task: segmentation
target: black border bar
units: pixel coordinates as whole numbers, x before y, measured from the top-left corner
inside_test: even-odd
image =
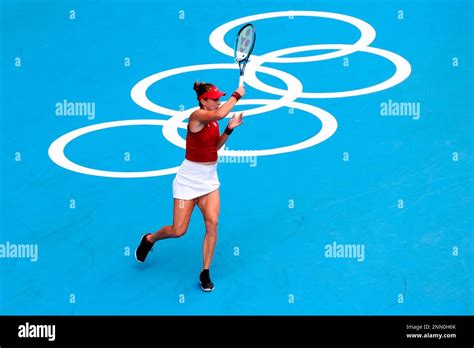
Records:
[[[450,346],[471,346],[474,341],[472,333],[473,323],[472,316],[0,316],[0,348],[19,346],[89,345],[94,344],[107,345],[111,344],[136,346],[147,344],[151,345],[162,344],[172,345],[179,344],[194,344],[207,342],[217,344],[276,344],[293,345],[298,343],[313,344],[343,344],[347,345],[374,344],[429,346],[441,345]],[[33,325],[55,325],[55,341],[49,341],[47,337],[19,337],[19,327],[26,324]],[[432,334],[448,334],[450,338],[434,338]],[[428,335],[420,338],[408,338],[406,334]]]

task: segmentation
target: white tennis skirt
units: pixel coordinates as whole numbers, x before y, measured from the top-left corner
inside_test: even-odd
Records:
[[[190,200],[207,194],[214,191],[220,187],[217,171],[217,163],[210,165],[202,164],[185,159],[182,163],[173,181],[173,197],[179,199]]]

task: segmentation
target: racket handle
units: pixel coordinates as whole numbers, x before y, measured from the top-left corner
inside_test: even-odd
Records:
[[[241,75],[239,81],[239,86],[243,86],[244,84],[244,75]]]

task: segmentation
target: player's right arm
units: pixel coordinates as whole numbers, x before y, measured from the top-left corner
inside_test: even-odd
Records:
[[[193,112],[190,118],[197,120],[203,123],[211,122],[220,120],[226,117],[231,111],[237,102],[237,99],[234,97],[230,97],[225,103],[215,110],[209,110],[199,109]],[[236,91],[240,96],[244,96],[245,90],[243,86],[240,86]]]

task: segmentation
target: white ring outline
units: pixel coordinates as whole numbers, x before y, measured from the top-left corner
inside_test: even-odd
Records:
[[[107,122],[84,127],[77,129],[63,135],[54,141],[50,146],[48,150],[48,154],[52,161],[59,166],[71,171],[88,175],[115,178],[141,178],[167,175],[177,173],[179,166],[159,170],[136,172],[123,172],[99,170],[79,165],[68,159],[64,153],[65,147],[73,140],[78,138],[83,135],[100,130],[117,127],[129,126],[150,125],[154,126],[159,125],[163,126],[168,120],[143,119],[139,120],[126,120]]]
[[[178,127],[183,127],[178,120],[165,120],[143,119],[141,120],[126,120],[107,122],[84,127],[75,130],[65,134],[54,141],[50,146],[48,150],[48,155],[54,163],[63,168],[71,171],[87,175],[115,178],[140,178],[162,176],[176,173],[180,166],[151,171],[131,172],[105,171],[79,165],[68,159],[64,153],[64,149],[71,141],[84,135],[95,131],[117,127],[144,125],[159,125],[163,126],[163,134],[171,143],[180,147],[176,142],[181,140],[184,144],[185,149],[185,140],[180,137],[177,131]],[[310,105],[293,101],[289,106],[306,111],[321,120],[322,126],[318,133],[308,139],[296,144],[272,149],[260,150],[223,150],[219,151],[219,156],[234,156],[239,157],[248,156],[250,152],[254,156],[260,156],[273,155],[301,150],[306,148],[311,147],[324,141],[331,137],[337,129],[337,121],[333,115],[323,109]],[[244,101],[249,104],[265,104],[270,100],[262,99],[257,99]],[[173,131],[171,141],[168,135],[165,135],[165,127]]]
[[[180,111],[169,109],[154,103],[147,97],[147,90],[155,83],[166,78],[180,74],[195,71],[223,69],[237,70],[240,68],[234,64],[224,63],[217,64],[206,64],[185,66],[164,71],[151,75],[143,79],[133,86],[130,95],[133,101],[141,107],[152,112],[170,116],[178,116],[185,111]],[[286,94],[281,98],[273,101],[265,106],[252,109],[239,111],[244,113],[248,116],[275,110],[292,102],[298,98],[303,90],[303,86],[299,80],[291,74],[272,68],[254,65],[253,68],[257,71],[271,75],[280,79],[287,85],[288,89]],[[251,77],[247,82],[250,86],[259,81],[257,79],[255,83]]]
[[[369,46],[360,49],[360,51],[377,55],[382,57],[392,62],[395,66],[396,70],[392,77],[383,82],[364,88],[346,91],[336,92],[315,92],[317,93],[303,92],[300,94],[300,98],[340,98],[364,95],[374,93],[394,87],[404,81],[411,73],[411,65],[405,58],[393,52]],[[339,47],[348,45],[342,44],[325,44],[323,45],[310,45],[287,48],[265,54],[262,58],[268,56],[277,56],[309,50],[315,50],[336,49]],[[246,69],[246,73],[250,82],[252,87],[265,92],[278,95],[282,95],[283,90],[267,85],[260,81],[256,75],[255,68],[259,64],[253,65],[249,64]]]
[[[322,125],[320,131],[313,136],[299,143],[295,144],[271,149],[259,150],[219,150],[218,154],[222,156],[230,156],[243,157],[251,155],[254,156],[264,156],[280,154],[304,149],[318,144],[326,140],[332,136],[337,129],[337,121],[335,117],[327,111],[312,105],[296,102],[292,102],[287,106],[305,111],[313,115],[321,121]],[[183,120],[189,117],[189,110],[185,110],[182,115],[173,117],[162,128],[163,135],[168,141],[177,146],[185,149],[186,145],[186,141],[178,134],[178,124],[181,124]],[[242,104],[265,104],[272,100],[264,99],[250,99],[246,100],[241,100]]]
[[[337,13],[314,11],[280,11],[278,12],[271,12],[248,16],[239,18],[226,23],[218,27],[212,31],[209,37],[209,42],[214,49],[223,54],[232,57],[234,56],[234,49],[226,44],[224,38],[228,32],[239,25],[264,19],[292,16],[315,17],[329,18],[348,23],[354,26],[360,31],[361,35],[358,41],[351,45],[346,45],[349,48],[314,56],[303,57],[275,58],[266,62],[273,63],[292,63],[311,62],[331,59],[349,55],[360,50],[360,48],[369,46],[374,40],[376,36],[376,31],[370,24],[357,18]],[[252,54],[251,59],[259,58],[260,56]]]

